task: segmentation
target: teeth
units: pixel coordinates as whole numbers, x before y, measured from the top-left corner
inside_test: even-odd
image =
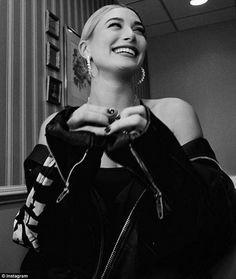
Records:
[[[118,48],[113,51],[118,54],[121,53],[128,53],[134,56],[135,56],[135,54],[134,50],[133,50],[129,48]]]

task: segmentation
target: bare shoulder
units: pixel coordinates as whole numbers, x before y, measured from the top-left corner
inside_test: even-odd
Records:
[[[48,123],[55,117],[58,112],[56,112],[52,114],[47,117],[42,124],[40,130],[39,138],[38,143],[40,144],[47,145],[47,143],[45,135],[45,130]]]
[[[196,138],[203,136],[201,127],[196,113],[191,105],[185,101],[181,99],[177,98],[165,98],[161,99],[155,99],[143,100],[144,104],[149,107],[153,114],[163,122],[174,134],[181,145],[182,145]]]

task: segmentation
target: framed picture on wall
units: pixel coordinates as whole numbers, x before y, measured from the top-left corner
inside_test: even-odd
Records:
[[[86,62],[83,57],[79,54],[78,47],[80,41],[80,37],[74,30],[67,26],[65,26],[64,31],[64,56],[65,62],[64,60],[65,70],[65,105],[69,105],[74,106],[81,105],[87,101],[90,88],[90,82],[87,73],[87,67]]]
[[[47,60],[46,64],[47,66],[52,68],[58,71],[60,70],[60,52],[59,48],[54,45],[51,42],[47,42]]]
[[[48,102],[55,105],[60,105],[61,103],[62,85],[62,81],[55,78],[51,76],[48,76],[47,79],[47,102]]]
[[[48,10],[46,12],[46,33],[47,33],[53,37],[57,39],[59,38],[60,34],[60,22],[58,17]]]

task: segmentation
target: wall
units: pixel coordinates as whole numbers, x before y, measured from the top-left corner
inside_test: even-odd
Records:
[[[223,168],[230,174],[236,175],[236,147],[235,143],[236,135],[236,21],[231,21],[223,23],[211,25],[204,27],[153,38],[149,39],[149,49],[148,53],[150,78],[150,90],[152,98],[175,97],[181,98],[189,102],[193,105],[199,116],[205,136],[210,142]]]
[[[0,165],[0,186],[10,185],[9,186],[24,184],[23,167],[23,162],[25,158],[30,152],[37,141],[40,126],[43,120],[51,113],[61,108],[50,104],[46,102],[46,78],[49,73],[58,78],[63,80],[63,26],[66,24],[71,27],[80,35],[81,27],[92,11],[106,4],[112,3],[112,0],[0,0],[0,99],[0,109],[1,113],[0,122],[0,152],[1,156]],[[26,249],[15,244],[11,241],[13,220],[21,204],[17,203],[11,204],[11,200],[7,205],[0,204],[0,272],[19,272],[19,266],[26,251]],[[46,43],[49,39],[53,42],[61,49],[61,71],[57,73],[47,69],[45,60],[46,56]],[[51,38],[45,33],[45,12],[48,9],[60,18],[60,38],[58,41]]]
[[[64,75],[63,68],[63,26],[66,24],[71,27],[80,34],[82,25],[92,11],[105,4],[112,3],[112,0],[92,0],[90,1],[82,0],[0,0],[0,90],[1,94],[0,105],[1,116],[0,119],[0,152],[1,156],[0,165],[0,186],[5,185],[20,185],[24,183],[23,170],[23,161],[37,141],[40,125],[47,116],[60,108],[46,102],[46,76],[50,74],[62,80]],[[61,59],[62,63],[60,73],[48,70],[46,66],[46,42],[49,40],[53,42],[61,49]],[[56,41],[45,33],[45,12],[48,9],[60,18],[60,39]]]

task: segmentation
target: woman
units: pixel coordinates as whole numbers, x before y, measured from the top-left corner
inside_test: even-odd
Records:
[[[84,26],[79,47],[80,53],[87,61],[91,82],[91,90],[88,102],[78,108],[70,107],[49,117],[42,126],[38,144],[25,162],[26,183],[30,194],[15,220],[13,240],[31,248],[22,265],[22,270],[40,278],[136,278],[140,279],[163,278],[209,278],[209,268],[216,259],[227,247],[230,242],[234,227],[232,204],[234,192],[231,181],[220,168],[213,152],[203,135],[196,115],[192,107],[184,101],[177,99],[138,100],[131,88],[131,78],[141,67],[146,49],[145,29],[140,18],[136,12],[124,6],[110,5],[101,8],[92,15]]]

